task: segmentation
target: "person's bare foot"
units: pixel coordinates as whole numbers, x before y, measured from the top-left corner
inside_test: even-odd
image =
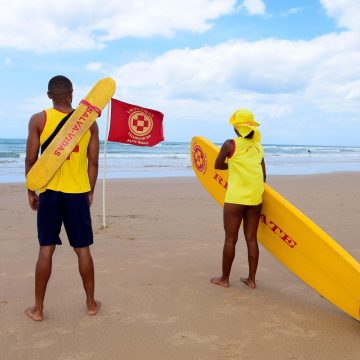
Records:
[[[229,282],[228,278],[227,280],[222,279],[222,277],[212,277],[210,281],[211,283],[225,287],[229,287]]]
[[[91,305],[87,305],[87,309],[88,315],[96,315],[100,309],[101,307],[101,302],[97,300],[95,300],[95,304]]]
[[[43,319],[43,315],[41,311],[37,310],[36,311],[34,307],[30,307],[25,310],[25,314],[31,318],[32,320],[37,321],[42,321]]]
[[[248,278],[241,278],[240,281],[247,285],[249,288],[254,289],[256,288],[256,283],[252,280]]]

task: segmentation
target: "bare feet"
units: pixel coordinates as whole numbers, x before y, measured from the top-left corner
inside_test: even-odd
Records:
[[[43,315],[41,311],[37,310],[36,311],[34,307],[30,307],[25,310],[25,314],[31,318],[32,320],[37,321],[42,321],[43,319]]]
[[[256,288],[256,285],[254,281],[248,278],[241,278],[240,281],[247,285],[249,288],[254,289]]]
[[[210,281],[211,283],[225,287],[229,287],[229,281],[228,279],[224,279],[221,277],[212,277]]]
[[[101,307],[101,302],[97,300],[95,300],[95,304],[91,305],[87,305],[88,313],[88,315],[96,315],[100,309]]]

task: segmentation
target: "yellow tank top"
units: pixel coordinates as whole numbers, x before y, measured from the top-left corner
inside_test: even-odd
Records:
[[[264,187],[263,172],[261,164],[264,154],[263,148],[261,144],[251,139],[247,139],[239,137],[234,140],[235,148],[233,154],[228,159],[228,186],[225,198],[225,203],[230,203],[246,205],[257,205],[262,203],[262,195],[264,191]]]
[[[88,172],[87,149],[91,135],[90,130],[88,130],[70,155],[46,186],[39,191],[43,192],[48,189],[66,193],[80,193],[89,192],[91,189],[89,181]],[[45,124],[40,137],[40,144],[42,145],[53,132],[59,123],[67,114],[52,108],[45,110]]]

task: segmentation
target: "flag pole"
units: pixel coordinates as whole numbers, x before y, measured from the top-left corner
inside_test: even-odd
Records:
[[[105,188],[106,188],[105,184],[106,180],[106,165],[107,145],[107,141],[109,128],[109,124],[110,112],[111,100],[108,105],[106,123],[106,130],[104,144],[104,157],[103,176],[103,206],[102,227],[105,228],[106,226],[106,210],[105,201],[106,193]]]

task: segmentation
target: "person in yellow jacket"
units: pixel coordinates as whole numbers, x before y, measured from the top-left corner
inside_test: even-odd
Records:
[[[93,243],[93,236],[90,212],[90,207],[93,200],[93,195],[98,173],[99,137],[98,126],[95,122],[87,132],[47,185],[38,193],[28,190],[28,198],[31,209],[37,212],[37,220],[38,238],[40,247],[35,272],[35,305],[24,310],[26,314],[35,321],[43,321],[43,310],[46,287],[51,274],[52,266],[52,257],[57,245],[63,244],[59,236],[62,224],[64,225],[70,245],[74,248],[78,258],[79,271],[81,275],[86,296],[87,311],[89,315],[95,315],[102,304],[94,298],[94,266],[89,246]],[[44,111],[34,114],[29,120],[25,165],[25,173],[26,175],[37,160],[40,147],[45,145],[47,140],[51,137],[63,118],[73,111],[72,105],[73,89],[71,81],[64,76],[58,75],[49,80],[47,96],[52,100],[53,107]]]
[[[239,229],[242,222],[245,239],[247,244],[248,254],[249,273],[247,278],[240,278],[244,283],[252,289],[256,288],[255,276],[258,264],[259,252],[257,240],[257,233],[262,207],[262,198],[266,176],[263,147],[260,143],[260,133],[257,128],[260,124],[255,121],[252,112],[246,109],[238,109],[231,117],[229,121],[238,137],[224,142],[215,162],[215,168],[224,170],[228,169],[228,185],[224,203],[223,216],[225,235],[225,241],[223,249],[222,268],[222,276],[212,278],[210,282],[229,288],[229,278],[232,265],[235,255],[235,248],[238,238]]]

